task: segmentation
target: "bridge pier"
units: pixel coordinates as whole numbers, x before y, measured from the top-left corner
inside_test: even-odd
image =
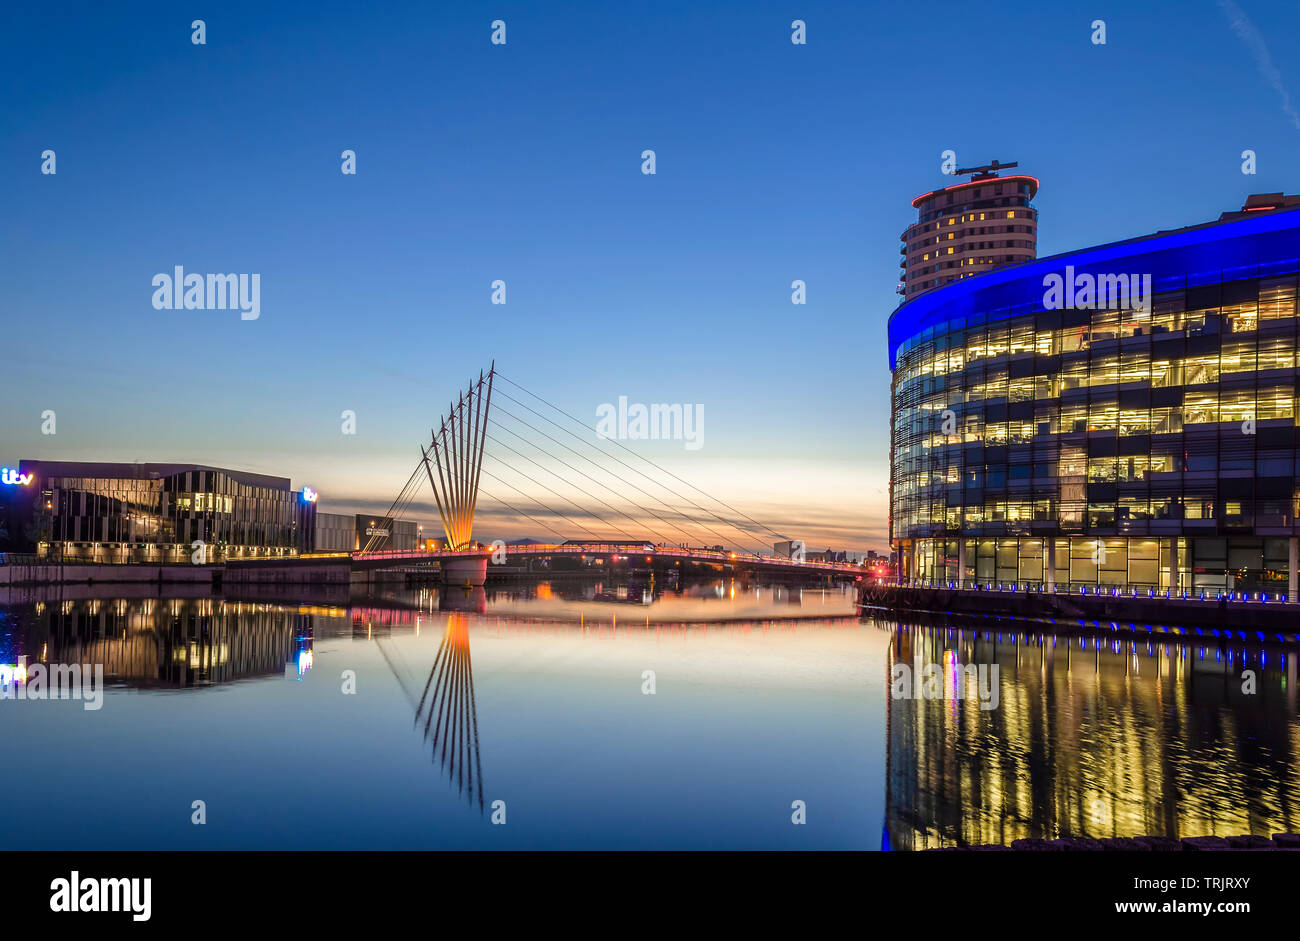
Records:
[[[482,587],[485,583],[490,552],[442,560],[443,583],[450,586],[459,586]]]

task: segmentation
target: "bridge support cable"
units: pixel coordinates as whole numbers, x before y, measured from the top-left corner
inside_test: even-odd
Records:
[[[670,532],[685,535],[688,544],[699,541],[698,530],[726,543],[730,538],[710,524],[709,518],[742,535],[742,544],[756,537],[761,547],[755,554],[766,555],[765,532],[784,537],[616,441],[612,443],[759,528],[755,531],[701,504],[498,387],[495,391],[521,408],[593,449],[601,459],[618,464],[703,514],[701,518],[640,485],[517,414],[498,406],[496,410],[527,430],[592,465],[598,473],[612,478],[623,490],[598,479],[525,434],[502,423],[491,409],[497,376],[588,432],[594,431],[571,414],[495,371],[495,363],[450,405],[437,430],[431,430],[429,447],[421,446],[419,463],[385,516],[385,527],[372,533],[360,555],[378,550],[389,538],[393,521],[413,503],[422,471],[432,489],[449,550],[470,548],[477,499],[480,492],[518,515],[538,523],[558,535],[565,536],[553,525],[479,489],[483,473],[535,504],[549,518],[559,518],[603,542],[609,538],[483,467],[487,441],[544,470],[589,500],[634,523],[634,529],[649,533],[668,546],[663,533],[646,524],[649,516],[659,520]],[[602,527],[640,542],[643,538],[541,481],[494,453],[500,471],[513,473],[575,508],[581,517],[597,520]],[[581,484],[487,433],[489,423],[541,453],[544,457],[612,494],[617,503],[629,505],[647,516],[641,517],[602,498]],[[650,500],[649,506],[626,494],[630,488]]]
[[[602,523],[617,532],[634,540],[642,538],[629,532],[610,522],[592,510],[583,506],[572,499],[567,497],[544,484],[529,475],[524,473],[506,462],[499,457],[495,455],[493,456],[506,468],[523,477],[530,482],[556,496],[573,506],[582,513],[588,514],[594,517]],[[509,450],[510,450],[526,460],[532,460],[500,442],[494,442]],[[550,473],[555,474],[555,472],[550,470],[539,464],[537,465]],[[538,462],[532,461],[535,465]],[[560,480],[565,480],[561,476]]]
[[[725,536],[705,523],[702,523],[693,516],[679,508],[671,506],[661,497],[649,491],[589,457],[564,443],[499,405],[497,412],[502,413],[526,427],[586,461],[604,473],[609,475],[625,486],[636,490],[672,513],[685,518],[693,525],[707,532],[720,539],[725,543],[734,538]],[[534,410],[524,403],[520,402],[505,392],[501,392],[502,395],[580,441],[586,444],[600,455],[615,461],[659,486],[672,492],[669,488],[643,472],[620,460],[617,456],[609,454],[586,439]],[[724,525],[741,533],[746,541],[758,534],[747,530],[706,509],[693,504],[721,521]],[[687,534],[691,540],[697,540],[698,536],[671,522],[664,517],[652,511],[646,510],[679,531]],[[494,419],[493,424],[504,430],[511,430]],[[763,541],[760,534],[758,543],[763,546]],[[547,454],[555,459],[560,460],[553,455]],[[647,509],[635,503],[641,509]],[[613,492],[618,492],[604,485]]]
[[[425,449],[421,445],[422,462],[435,497],[436,502],[444,532],[450,531],[450,521],[444,508],[440,491],[433,479],[432,470],[429,459],[429,451]]]
[[[540,508],[549,514],[562,518],[583,530],[598,540],[604,541],[608,538],[597,533],[588,527],[542,502],[535,497],[531,496],[505,480],[497,476],[490,471],[485,471],[488,476],[537,504]]]
[[[711,509],[701,506],[638,468],[634,467],[616,456],[601,448],[569,429],[539,412],[503,391],[499,393],[528,411],[558,428],[578,440],[586,444],[600,455],[616,462],[649,481],[721,522],[725,526],[743,534],[747,540],[755,535],[759,535],[760,545],[764,541],[762,536],[739,525],[735,521],[727,519]],[[649,493],[642,488],[637,487],[640,491],[647,494],[672,511],[685,516],[695,522],[694,518],[680,508],[672,507],[662,498]],[[630,482],[606,468],[600,468],[615,477],[624,483],[633,486]],[[582,425],[578,422],[585,430],[593,431],[590,426]],[[505,412],[517,420],[520,420],[511,413]],[[569,414],[560,410],[562,414]],[[728,537],[724,537],[724,543]],[[578,421],[575,417],[574,421]]]
[[[773,535],[783,540],[791,538],[763,524],[733,507],[722,500],[710,494],[663,467],[617,441],[610,439],[603,440],[611,440],[611,443],[648,464],[660,472],[674,479],[721,506],[730,512],[756,526],[757,530],[747,530],[732,523],[705,507],[698,504],[659,481],[653,481],[660,486],[699,509],[709,513],[728,525],[743,532],[747,532],[751,534],[762,533]],[[552,409],[563,415],[587,430],[594,431],[590,426],[558,406],[498,372],[497,375],[504,381]],[[499,394],[504,395],[523,407],[528,408],[528,406],[503,391]],[[655,480],[642,472],[636,471],[649,479]],[[562,428],[558,423],[551,422]],[[543,418],[539,413],[533,412]],[[633,470],[629,465],[623,464]]]
[[[588,498],[597,502],[614,512],[625,517],[638,525],[644,525],[643,521],[624,510],[619,509],[596,495],[585,490],[539,462],[491,435],[487,435],[487,440],[491,441],[498,446],[511,452],[573,487]],[[575,472],[605,488],[617,496],[621,496],[617,492],[564,461],[550,454],[539,446],[498,423],[494,419],[493,424],[499,428],[517,437],[541,451],[548,457],[559,462]],[[650,533],[658,538],[662,544],[670,544],[673,540],[663,538],[663,534],[652,529]],[[628,535],[624,530],[614,527],[624,534]],[[640,505],[633,503],[634,507]],[[646,510],[653,515],[658,515]],[[644,507],[638,507],[644,510]]]
[[[632,499],[608,484],[592,476],[509,427],[494,419],[492,424],[499,429],[530,445],[546,456],[585,478],[645,513],[658,519],[675,532],[686,536],[688,543],[707,542],[681,524]],[[672,514],[684,516],[680,511],[666,504],[654,494],[623,478],[543,431],[537,428],[505,409],[498,407],[498,411],[503,413],[590,464],[598,470],[613,477],[617,481],[643,494]],[[690,517],[685,517],[691,524],[726,541],[727,537]],[[640,525],[645,523],[626,511],[617,511]],[[663,545],[671,544],[676,540],[664,540]],[[502,442],[492,439],[504,447],[510,447]],[[600,500],[593,494],[586,493],[593,499]],[[662,536],[652,530],[653,534]]]
[[[484,489],[480,488],[480,493],[490,499],[499,503],[512,512],[529,519],[535,522],[559,536],[562,541],[571,538],[570,534],[567,534],[557,529],[538,517],[533,516],[517,508],[507,502]]]
[[[361,556],[380,549],[387,542],[394,527],[394,522],[413,500],[418,487],[414,486],[420,471],[420,464],[416,468],[384,516],[382,525],[374,530],[361,552]]]
[[[572,470],[586,477],[621,499],[626,499],[634,506],[659,519],[672,529],[686,536],[691,541],[699,541],[699,536],[683,526],[632,500],[613,487],[586,474],[558,456],[552,454],[540,445],[494,418],[491,423],[500,430],[506,432],[523,441]],[[498,406],[497,412],[505,415],[529,430],[542,436],[590,464],[597,470],[612,477],[618,482],[643,494],[666,509],[669,513],[684,516],[681,512],[669,506],[660,498],[634,483],[625,479],[587,456],[579,452],[506,409]],[[687,520],[698,526],[688,515]]]

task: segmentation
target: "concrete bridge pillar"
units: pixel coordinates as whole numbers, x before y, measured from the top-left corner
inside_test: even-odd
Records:
[[[443,559],[442,564],[443,583],[449,586],[482,587],[485,583],[489,553],[477,553],[451,559]]]

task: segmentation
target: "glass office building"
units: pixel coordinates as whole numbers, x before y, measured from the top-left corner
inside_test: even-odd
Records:
[[[291,556],[311,549],[315,526],[315,495],[292,490],[290,479],[199,465],[90,463],[86,462],[21,461],[18,472],[29,480],[11,487],[10,539],[13,549],[53,560],[111,562],[194,562],[195,542],[202,541],[205,561],[217,563],[232,558]]]
[[[1253,197],[1242,212],[1226,213],[1219,221],[1012,265],[923,292],[898,307],[888,322],[892,391],[890,530],[902,577],[930,581],[1278,591],[1296,593],[1299,492],[1297,488],[1297,276],[1300,271],[1300,211],[1280,195],[1273,201]]]

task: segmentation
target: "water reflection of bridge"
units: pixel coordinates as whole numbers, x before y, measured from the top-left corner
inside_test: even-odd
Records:
[[[1059,637],[1025,632],[902,626],[878,621],[892,632],[886,687],[894,664],[939,663],[946,689],[956,688],[962,664],[997,664],[1000,671],[1000,704],[982,711],[978,699],[887,699],[887,840],[894,849],[1009,843],[1021,837],[1091,837],[1268,833],[1300,829],[1300,720],[1297,716],[1297,655],[1256,647],[1144,642],[1108,637]],[[1243,693],[1243,669],[1255,672],[1257,693]]]
[[[415,711],[415,726],[422,729],[424,740],[430,745],[432,758],[472,806],[476,803],[482,813],[484,802],[477,717],[469,639],[469,619],[464,613],[449,613],[436,656],[418,699],[405,671],[398,666],[385,638],[377,638],[377,646]]]

